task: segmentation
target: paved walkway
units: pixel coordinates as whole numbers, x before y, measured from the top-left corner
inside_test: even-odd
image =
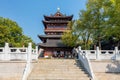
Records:
[[[96,78],[97,76],[97,80],[120,80],[120,61],[116,61],[106,60],[98,60],[100,61],[91,60],[91,64],[93,69],[93,73],[94,71]]]
[[[0,80],[21,80],[22,79],[22,75],[24,70],[25,64],[25,62],[21,61],[10,61],[6,62],[4,61],[0,61]]]

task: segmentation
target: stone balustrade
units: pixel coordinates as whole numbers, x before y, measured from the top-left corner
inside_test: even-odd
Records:
[[[80,49],[82,48],[79,46],[78,48],[73,50],[73,54],[74,53],[78,54],[78,60],[81,62],[85,69],[87,71],[91,78],[90,80],[95,80],[95,76],[92,69],[90,61],[88,58],[88,56],[86,54],[85,49],[84,51]],[[87,49],[87,51],[88,51],[88,50]]]
[[[5,43],[5,47],[1,47],[0,50],[0,60],[27,60],[27,54],[29,54],[29,47],[18,47],[20,48],[13,47],[9,47],[9,44],[7,43]],[[38,56],[38,52],[37,54],[38,50],[37,48],[39,47],[36,47],[36,49],[32,49],[31,52],[31,59],[36,60],[37,60]]]
[[[115,47],[115,50],[99,50],[99,48],[98,46],[96,50],[81,50],[81,52],[85,54],[87,56],[88,56],[89,59],[93,59],[96,60],[94,59],[99,60],[120,60],[120,49],[119,51],[117,47]]]

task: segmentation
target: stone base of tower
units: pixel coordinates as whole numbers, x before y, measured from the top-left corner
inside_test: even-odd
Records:
[[[76,54],[72,53],[72,49],[67,49],[67,50],[63,48],[62,49],[56,48],[46,48],[45,50],[44,48],[43,57],[46,58],[75,58],[76,56]]]

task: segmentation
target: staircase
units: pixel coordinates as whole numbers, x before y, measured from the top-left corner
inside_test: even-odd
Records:
[[[78,62],[76,60],[72,59],[39,59],[38,63],[36,63],[35,62],[34,67],[32,71],[28,78],[28,80],[90,80],[90,78],[87,73],[81,65],[79,66]]]

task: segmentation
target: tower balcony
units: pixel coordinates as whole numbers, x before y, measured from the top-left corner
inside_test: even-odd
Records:
[[[56,28],[50,29],[52,28],[48,28],[43,31],[48,32],[63,32],[69,29],[66,28],[60,28],[54,29]]]

